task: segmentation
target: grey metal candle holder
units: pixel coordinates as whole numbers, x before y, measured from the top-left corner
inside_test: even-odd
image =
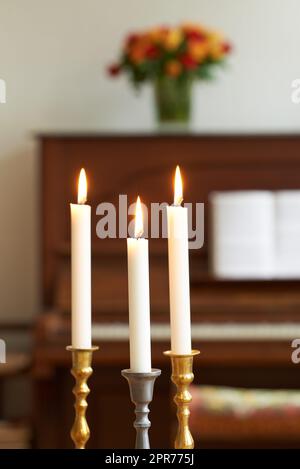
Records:
[[[129,368],[121,371],[122,376],[128,381],[130,392],[131,401],[134,402],[136,418],[133,425],[136,430],[136,434],[135,449],[149,449],[150,447],[148,431],[151,425],[151,423],[148,418],[149,410],[148,404],[152,401],[154,384],[157,377],[161,374],[161,370],[157,369],[152,369],[152,371],[147,373],[142,373],[132,372]]]

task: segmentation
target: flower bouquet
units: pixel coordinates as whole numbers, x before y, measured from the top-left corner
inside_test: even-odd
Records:
[[[220,34],[199,25],[185,24],[178,27],[161,27],[131,34],[126,38],[122,48],[120,60],[109,67],[110,76],[116,76],[123,72],[127,73],[132,83],[136,86],[148,81],[153,83],[155,92],[157,115],[160,122],[176,122],[185,123],[189,122],[191,113],[191,89],[195,80],[210,80],[214,76],[213,72],[215,67],[223,64],[232,47],[228,41],[224,40]]]

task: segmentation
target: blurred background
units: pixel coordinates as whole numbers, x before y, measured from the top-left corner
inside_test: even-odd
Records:
[[[92,431],[90,447],[132,447],[132,411],[126,382],[120,376],[120,370],[128,366],[126,241],[98,240],[95,233],[97,204],[103,200],[116,202],[118,194],[126,193],[131,201],[141,192],[144,201],[172,201],[172,178],[175,166],[180,163],[185,183],[185,201],[205,202],[205,244],[202,250],[191,252],[191,294],[194,346],[202,352],[197,362],[191,425],[198,447],[299,447],[300,383],[297,365],[291,361],[292,340],[300,336],[300,257],[298,245],[300,218],[300,106],[292,101],[293,83],[300,75],[298,22],[300,7],[298,0],[222,0],[165,0],[137,1],[67,0],[37,1],[0,0],[0,78],[6,82],[6,104],[0,104],[0,253],[0,337],[7,343],[7,364],[0,364],[0,447],[70,447],[69,430],[73,417],[72,379],[69,374],[71,356],[63,349],[70,343],[70,266],[69,203],[76,199],[76,180],[80,167],[85,166],[89,181],[89,199],[93,208],[93,289],[94,341],[102,347],[95,360],[95,375],[91,378],[90,419]],[[221,32],[230,44],[226,65],[216,68],[214,81],[194,81],[190,96],[191,114],[187,122],[158,123],[151,79],[137,92],[124,75],[112,79],[106,69],[120,57],[121,43],[132,32],[193,22]],[[170,347],[166,241],[156,240],[151,243],[151,269],[153,364],[163,370],[152,407],[152,442],[154,447],[170,447],[176,422],[170,396],[169,365],[161,353]],[[121,421],[116,433],[114,411]],[[181,67],[194,66],[182,59]]]

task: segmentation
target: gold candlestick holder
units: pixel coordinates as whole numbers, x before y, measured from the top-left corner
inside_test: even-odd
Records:
[[[190,412],[189,407],[192,397],[188,389],[194,378],[193,369],[193,357],[201,352],[197,350],[192,350],[191,354],[183,355],[178,355],[169,350],[163,353],[171,358],[172,372],[171,378],[177,389],[174,399],[177,409],[178,428],[174,447],[177,449],[194,449],[194,441],[189,428],[189,418]]]
[[[86,399],[90,391],[87,382],[93,371],[91,365],[93,352],[99,349],[96,345],[88,349],[76,349],[69,345],[66,349],[72,353],[72,366],[71,373],[75,379],[75,385],[72,391],[75,397],[75,402],[74,406],[75,410],[75,420],[70,434],[76,449],[85,449],[85,446],[90,436],[90,432],[86,418],[86,412],[88,404]]]

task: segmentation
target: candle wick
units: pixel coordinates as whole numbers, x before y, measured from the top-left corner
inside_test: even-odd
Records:
[[[176,203],[174,200],[173,206],[181,206],[181,205],[183,201],[183,197],[180,197],[180,198],[176,200]]]

